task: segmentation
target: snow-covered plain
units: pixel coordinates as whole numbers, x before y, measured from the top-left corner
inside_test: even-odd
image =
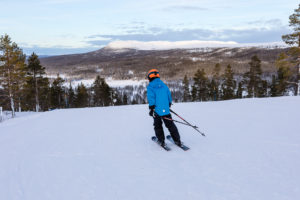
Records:
[[[131,80],[133,79],[125,80],[117,80],[109,78],[110,79],[106,79],[106,83],[111,87],[114,88],[118,87],[123,88],[127,86],[138,86],[142,85],[146,86],[146,85],[148,82],[148,80]],[[95,79],[81,79],[79,80],[72,80],[71,83],[72,87],[74,88],[81,84],[85,85],[87,87],[91,87],[95,81]],[[69,81],[66,81],[64,85],[65,87],[69,87],[70,83]]]
[[[232,101],[174,104],[173,109],[192,122],[198,125],[208,136],[203,137],[192,129],[178,124],[183,141],[192,149],[186,152],[168,143],[173,150],[167,153],[149,139],[153,134],[152,120],[148,115],[147,105],[58,110],[21,117],[0,123],[0,200],[81,200],[106,199],[139,200],[198,199],[213,200],[295,200],[300,198],[300,97],[282,97],[278,98],[231,100]]]

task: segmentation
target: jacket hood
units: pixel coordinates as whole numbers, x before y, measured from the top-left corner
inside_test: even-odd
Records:
[[[154,88],[159,88],[163,87],[163,82],[159,79],[161,78],[156,78],[150,82],[149,85],[150,86]]]

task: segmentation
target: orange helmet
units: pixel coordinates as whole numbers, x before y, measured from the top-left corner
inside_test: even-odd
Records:
[[[160,77],[159,72],[157,69],[151,69],[148,73],[147,77],[148,77],[149,80],[155,78],[159,78]]]

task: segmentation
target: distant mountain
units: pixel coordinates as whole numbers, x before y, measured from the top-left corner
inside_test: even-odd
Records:
[[[40,59],[53,56],[54,55],[38,55],[39,59]],[[32,54],[26,54],[26,59],[28,59],[31,55]]]
[[[39,58],[43,58],[50,57],[53,55],[39,55]]]
[[[129,79],[133,78],[144,79],[147,71],[152,68],[158,68],[163,76],[167,79],[182,79],[185,74],[192,77],[198,68],[204,68],[207,74],[210,75],[215,64],[219,62],[224,69],[230,63],[236,73],[243,73],[249,69],[248,63],[253,55],[257,55],[262,61],[263,72],[267,74],[275,72],[274,62],[280,52],[286,52],[289,48],[279,48],[275,47],[271,48],[261,47],[218,47],[187,49],[153,50],[141,50],[125,48],[114,48],[106,47],[96,51],[80,54],[54,56],[41,58],[41,62],[49,74],[55,74],[59,73],[76,78],[93,78],[98,74],[105,77],[111,77],[117,79]]]

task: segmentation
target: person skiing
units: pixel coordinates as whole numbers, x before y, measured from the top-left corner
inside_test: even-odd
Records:
[[[160,145],[163,146],[165,145],[165,138],[164,131],[162,125],[162,120],[168,129],[176,145],[180,146],[181,144],[180,136],[178,130],[176,126],[172,120],[172,117],[170,113],[170,108],[172,104],[172,100],[171,93],[169,89],[164,82],[160,80],[159,70],[155,69],[151,69],[148,73],[147,77],[149,81],[149,85],[147,87],[147,97],[149,105],[149,115],[154,118],[154,131]]]

